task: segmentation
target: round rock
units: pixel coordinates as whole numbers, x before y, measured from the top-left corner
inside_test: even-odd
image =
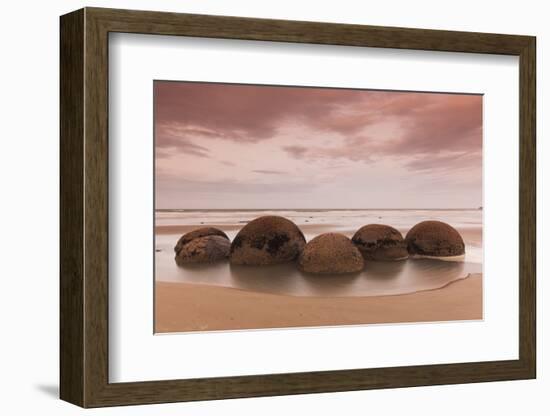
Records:
[[[417,224],[408,232],[405,239],[407,244],[407,248],[410,255],[437,257],[445,257],[460,256],[465,254],[465,247],[463,239],[456,229],[448,224],[438,221],[425,221]]]
[[[362,254],[365,259],[370,260],[377,260],[386,261],[406,259],[408,257],[407,246],[400,232],[391,226],[378,224],[371,224],[361,227],[353,236],[352,241]]]
[[[307,273],[324,274],[329,274],[352,273],[361,271],[364,266],[364,259],[357,247],[344,235],[336,233],[326,233],[318,236],[313,239],[306,245],[299,258],[299,269]]]
[[[211,263],[225,260],[228,257],[230,249],[230,242],[227,238],[216,235],[207,236],[195,238],[183,246],[177,254],[175,258],[177,264],[181,266],[181,265],[201,263]]]
[[[269,265],[289,262],[295,260],[303,249],[306,243],[304,236],[298,227],[291,221],[285,218],[278,216],[264,216],[254,219],[241,229],[231,244],[230,257],[230,263],[237,265]]]
[[[185,245],[194,239],[207,236],[219,236],[229,240],[228,236],[222,231],[216,228],[210,227],[205,227],[196,229],[181,236],[174,248],[176,255],[183,247]]]

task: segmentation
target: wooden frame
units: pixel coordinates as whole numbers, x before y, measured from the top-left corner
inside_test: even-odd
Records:
[[[84,8],[61,17],[61,93],[61,167],[60,370],[60,395],[63,400],[85,407],[90,407],[341,391],[536,378],[535,269],[536,233],[535,98],[535,37],[336,24],[91,8]],[[520,182],[519,355],[519,360],[296,373],[128,383],[109,383],[108,373],[108,37],[109,32],[117,32],[358,46],[512,55],[520,56]]]

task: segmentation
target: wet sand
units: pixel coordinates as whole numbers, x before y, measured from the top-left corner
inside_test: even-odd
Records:
[[[397,323],[466,320],[482,320],[482,274],[476,273],[440,288],[401,295],[360,297],[299,296],[262,293],[232,288],[189,283],[156,282],[155,291],[155,333],[274,328],[330,326],[364,324]]]

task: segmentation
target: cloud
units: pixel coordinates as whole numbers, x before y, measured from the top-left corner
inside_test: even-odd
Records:
[[[408,169],[419,172],[423,172],[437,170],[445,170],[468,169],[481,168],[481,152],[455,152],[448,154],[437,154],[433,156],[423,154],[408,160],[405,165]]]
[[[479,148],[481,144],[482,113],[481,108],[482,97],[478,95],[380,91],[343,89],[267,86],[252,85],[157,81],[155,85],[156,127],[157,147],[171,147],[188,146],[191,141],[212,139],[229,140],[241,143],[255,143],[275,137],[284,129],[298,126],[309,131],[311,142],[315,139],[315,132],[332,134],[342,137],[341,150],[318,147],[314,142],[306,151],[302,146],[287,146],[283,149],[296,158],[303,158],[307,154],[311,156],[358,159],[361,153],[368,160],[373,154],[384,155],[431,153],[442,151],[466,151]],[[382,126],[393,131],[384,137]],[[361,150],[366,146],[370,147],[368,152]]]
[[[235,180],[221,180],[217,181],[191,180],[184,179],[167,175],[165,176],[156,178],[157,191],[162,190],[163,193],[186,195],[209,194],[229,195],[242,194],[250,194],[254,195],[275,193],[280,194],[286,194],[303,193],[311,190],[315,188],[316,184],[301,182],[292,183],[284,182],[260,183],[262,182],[242,182]]]
[[[180,82],[168,82],[156,81],[155,86],[155,109],[156,125],[165,130],[170,130],[183,137],[191,133],[209,137],[216,137],[245,142],[255,142],[271,138],[276,134],[282,123],[291,120],[308,124],[344,108],[355,102],[363,101],[364,97],[352,90],[320,88],[305,88],[227,84]],[[338,126],[340,118],[333,116],[330,122],[337,128],[346,129],[345,121],[341,121],[342,125]]]
[[[397,117],[403,130],[402,136],[395,142],[389,143],[387,147],[381,149],[391,153],[432,153],[442,151],[470,151],[480,149],[482,140],[482,96],[476,95],[431,94],[419,108],[411,108],[408,112],[404,109],[400,110],[400,106],[392,107],[388,114],[389,118],[398,111],[402,113]]]
[[[480,180],[482,152],[482,95],[404,92],[205,83],[155,81],[155,134],[157,159],[170,159],[163,174],[174,173],[197,176],[206,171],[214,178],[221,164],[232,168],[222,169],[226,175],[230,170],[241,185],[240,192],[262,191],[264,185],[255,182],[277,180],[281,184],[269,186],[273,190],[292,182],[297,168],[315,178],[329,170],[334,176],[353,165],[358,169],[368,169],[362,163],[374,166],[381,161],[387,169],[403,169],[413,175],[440,175],[448,180]],[[219,185],[204,184],[203,189],[219,192]],[[183,166],[178,158],[185,155],[197,156],[198,160],[186,159]],[[237,184],[226,184],[237,192]],[[266,157],[271,159],[270,165],[265,164]]]
[[[176,145],[170,145],[165,143],[164,145],[156,145],[155,149],[157,158],[161,158],[168,157],[172,156],[178,153],[182,153],[189,154],[200,157],[209,157],[209,151],[206,147],[195,144],[189,141],[179,140]]]
[[[255,173],[256,173],[272,175],[279,175],[284,174],[284,172],[276,170],[268,170],[259,169],[251,171]]]
[[[306,147],[302,146],[294,145],[290,145],[292,146],[283,146],[283,150],[287,152],[292,156],[298,159],[301,159],[305,157],[308,150]]]
[[[431,94],[412,93],[385,93],[387,97],[382,97],[375,104],[371,99],[357,105],[355,111],[363,111],[367,116],[361,126],[351,127],[358,118],[354,113],[349,120],[346,114],[342,114],[340,124],[346,126],[343,130],[338,131],[340,137],[330,145],[317,145],[314,141],[309,145],[281,146],[283,150],[296,159],[318,160],[327,158],[360,161],[367,163],[386,158],[391,158],[404,161],[404,165],[412,170],[422,170],[439,169],[446,167],[459,166],[459,162],[480,163],[482,142],[482,96],[476,95]],[[330,119],[317,121],[316,128],[334,128],[335,124]]]
[[[219,160],[220,163],[227,166],[236,166],[236,164],[234,162],[225,160]]]

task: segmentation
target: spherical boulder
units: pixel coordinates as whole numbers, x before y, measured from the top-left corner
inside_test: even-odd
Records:
[[[465,254],[465,245],[461,236],[455,228],[443,222],[442,221],[424,221],[417,224],[407,233],[405,240],[407,244],[407,248],[410,255],[417,256],[440,257],[446,257],[461,256]]]
[[[370,224],[362,227],[352,236],[352,241],[366,260],[377,260],[386,261],[406,259],[408,257],[407,246],[400,232],[391,226],[379,224]]]
[[[230,249],[230,242],[227,238],[216,235],[208,235],[210,236],[199,237],[193,239],[182,247],[175,257],[176,263],[180,266],[199,263],[211,263],[225,260],[228,257]]]
[[[364,267],[364,259],[357,247],[344,235],[336,233],[326,233],[318,236],[313,239],[306,245],[299,258],[299,269],[306,273],[325,274],[329,274],[352,273],[361,271]]]
[[[219,236],[229,240],[228,236],[222,231],[216,228],[210,227],[202,227],[204,228],[199,228],[189,232],[180,237],[174,249],[176,256],[183,247],[185,245],[194,239],[207,236]]]
[[[284,263],[294,261],[299,255],[306,243],[304,236],[298,227],[291,221],[285,218],[278,216],[264,216],[254,219],[241,229],[231,244],[230,257],[231,264],[240,265],[268,265]]]

